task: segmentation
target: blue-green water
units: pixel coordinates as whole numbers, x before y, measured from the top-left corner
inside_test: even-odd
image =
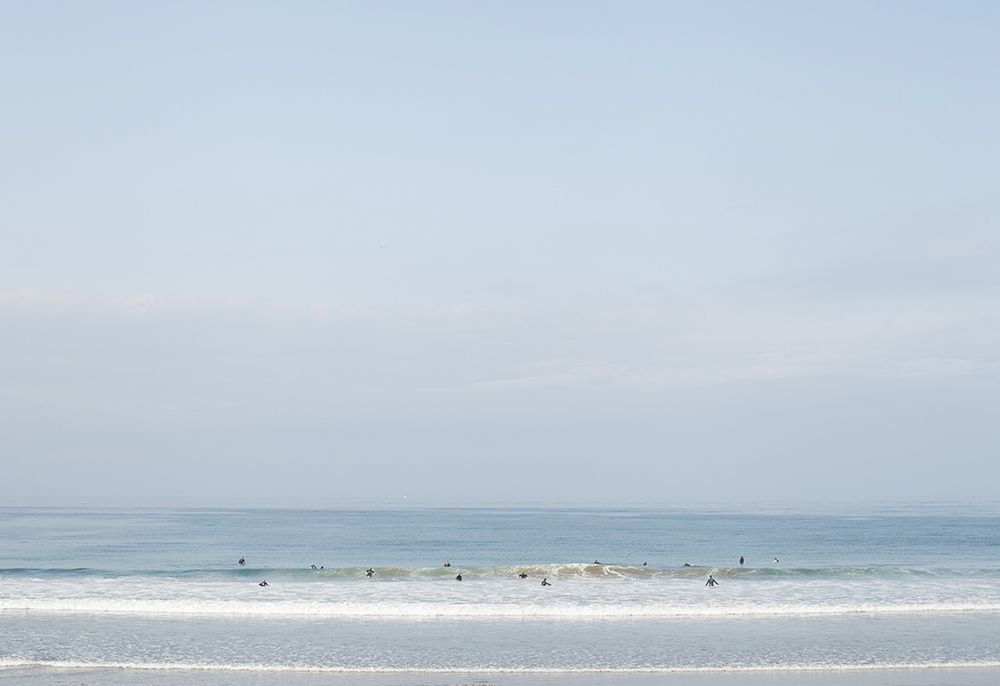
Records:
[[[419,509],[361,510],[110,509],[0,508],[0,671],[64,668],[147,670],[242,670],[273,673],[387,674],[462,674],[641,673],[884,669],[903,666],[974,667],[1000,670],[1000,514],[989,508],[913,507],[754,511],[590,509]],[[704,586],[709,573],[720,582],[714,589]]]

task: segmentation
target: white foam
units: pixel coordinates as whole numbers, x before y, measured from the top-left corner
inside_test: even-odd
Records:
[[[781,604],[734,603],[710,605],[682,605],[663,603],[577,604],[567,602],[542,604],[427,602],[382,603],[370,602],[249,601],[189,599],[137,599],[88,597],[84,598],[0,598],[0,613],[33,612],[48,614],[143,615],[176,615],[217,617],[415,618],[453,617],[458,618],[531,618],[586,619],[764,617],[776,616],[797,617],[847,615],[893,615],[979,613],[1000,613],[1000,603],[991,602],[907,603],[880,604],[862,603],[801,604],[797,603]]]

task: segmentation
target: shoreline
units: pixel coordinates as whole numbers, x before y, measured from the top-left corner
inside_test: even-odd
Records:
[[[227,686],[250,683],[259,686],[290,684],[294,686],[564,686],[571,684],[585,686],[624,684],[631,686],[650,686],[690,684],[697,686],[755,686],[805,684],[812,686],[938,686],[989,686],[1000,681],[1000,663],[966,664],[863,665],[720,668],[595,670],[465,670],[461,669],[425,670],[345,670],[341,669],[233,667],[169,665],[155,666],[105,665],[100,666],[24,664],[0,665],[0,682],[37,684],[41,686],[74,683],[103,684],[208,684]]]

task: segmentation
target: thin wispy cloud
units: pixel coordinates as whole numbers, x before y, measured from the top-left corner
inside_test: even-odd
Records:
[[[832,462],[850,466],[837,483],[852,493],[906,492],[893,470],[905,454],[921,474],[964,468],[953,479],[927,478],[923,496],[944,482],[975,491],[994,474],[1000,359],[1000,215],[996,13],[984,5],[959,11],[859,5],[729,6],[726,11],[655,3],[601,8],[545,5],[524,22],[523,7],[427,6],[396,23],[385,8],[367,5],[261,6],[237,13],[207,5],[193,24],[184,12],[153,8],[137,13],[99,2],[70,9],[24,4],[0,8],[0,79],[7,85],[0,125],[0,429],[7,490],[43,495],[82,488],[178,493],[185,484],[161,465],[209,468],[208,490],[238,473],[248,491],[267,493],[270,460],[326,477],[344,492],[375,492],[386,475],[444,494],[485,488],[465,465],[490,463],[493,493],[527,488],[516,475],[530,468],[541,496],[572,469],[584,497],[608,486],[654,494],[657,474],[679,495],[706,496],[723,487],[688,464],[696,458],[737,469],[762,486]],[[582,458],[626,467],[588,479]]]

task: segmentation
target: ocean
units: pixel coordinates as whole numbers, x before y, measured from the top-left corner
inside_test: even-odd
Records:
[[[659,508],[396,508],[380,509],[0,508],[0,681],[41,684],[84,683],[516,684],[807,683],[1000,684],[1000,512],[996,507],[952,505],[894,505],[881,507]]]

